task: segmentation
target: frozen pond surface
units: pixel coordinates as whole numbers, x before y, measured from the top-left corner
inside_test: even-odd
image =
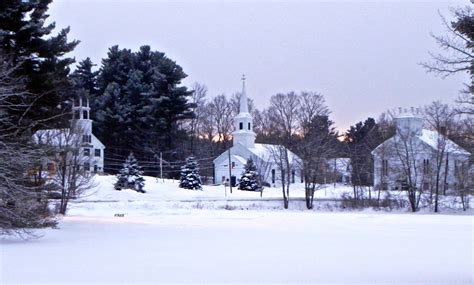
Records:
[[[241,211],[182,209],[174,211],[117,217],[110,215],[74,215],[64,218],[59,225],[60,229],[50,229],[41,231],[44,236],[38,240],[24,241],[11,239],[0,239],[0,283],[91,284],[118,283],[149,284],[185,282],[198,283],[218,282],[249,283],[279,282],[290,283],[368,283],[471,284],[473,280],[473,216],[465,215],[393,214],[371,212],[357,213],[333,213],[286,211]]]

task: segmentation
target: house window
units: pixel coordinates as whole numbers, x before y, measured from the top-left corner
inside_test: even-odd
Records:
[[[95,149],[94,152],[94,156],[96,157],[100,157],[101,155],[101,150],[99,149]]]
[[[235,162],[232,162],[231,165],[232,168],[236,167],[235,166]]]
[[[90,149],[88,148],[84,148],[84,156],[90,156]]]
[[[47,163],[47,170],[50,172],[54,172],[55,170],[55,164],[53,163]]]
[[[293,169],[291,175],[292,173],[292,183],[295,183],[295,172]]]
[[[427,175],[428,174],[429,174],[430,169],[429,160],[427,159],[423,159],[423,174]]]
[[[239,129],[242,130],[243,128],[243,124],[241,121],[239,124]]]
[[[86,171],[90,171],[90,163],[86,162],[84,164],[84,170]]]
[[[98,166],[96,165],[94,165],[94,172],[96,173],[98,170]]]
[[[274,185],[275,181],[275,175],[276,177],[275,173],[276,175],[275,170],[276,169],[272,169],[271,173],[272,177],[272,182]]]
[[[83,143],[91,143],[91,136],[89,135],[83,135]]]
[[[251,123],[249,121],[248,126],[248,130],[251,130]]]
[[[382,175],[384,176],[388,176],[388,160],[384,160],[386,159],[382,160]]]

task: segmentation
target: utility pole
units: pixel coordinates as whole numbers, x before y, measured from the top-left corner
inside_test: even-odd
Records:
[[[231,160],[230,147],[228,150],[228,158],[229,174],[229,182],[230,192],[232,195],[232,179],[231,166],[232,168],[231,164]]]
[[[163,182],[164,182],[163,179],[163,175],[162,160],[162,153],[160,150],[160,177],[162,181]]]

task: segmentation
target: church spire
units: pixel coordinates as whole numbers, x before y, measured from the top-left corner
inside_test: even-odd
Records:
[[[239,113],[249,113],[248,108],[248,103],[247,99],[245,82],[246,78],[244,73],[242,76],[242,93],[240,99],[240,106]]]
[[[251,115],[248,109],[248,104],[246,91],[245,84],[245,74],[242,77],[242,93],[240,99],[240,106],[239,113],[235,116],[234,121],[235,131],[232,133],[233,137],[233,143],[235,147],[238,144],[242,145],[248,148],[254,147],[255,141],[255,134],[252,129],[253,129],[253,123]]]

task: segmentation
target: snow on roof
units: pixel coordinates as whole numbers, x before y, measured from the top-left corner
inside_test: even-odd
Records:
[[[422,135],[418,137],[424,142],[433,148],[436,149],[438,148],[438,142],[442,139],[444,139],[441,134],[438,133],[438,132],[425,129],[422,129]],[[450,153],[461,154],[466,155],[470,155],[470,153],[463,149],[455,143],[452,141],[448,139],[446,139],[446,148],[445,150]]]
[[[247,160],[241,156],[237,155],[232,155],[232,157],[236,158],[234,159],[238,161],[244,165],[247,163]]]
[[[45,129],[36,131],[33,137],[34,142],[40,144],[45,144],[55,146],[60,146],[71,145],[73,142],[73,138],[70,134],[70,128],[64,128],[62,129]]]
[[[265,160],[272,159],[273,159],[274,154],[276,154],[280,145],[264,144],[259,144],[255,143],[253,148],[248,148],[248,150],[258,157]],[[288,149],[290,164],[294,159],[299,160],[301,159],[295,154],[289,150]]]
[[[40,144],[45,144],[53,146],[65,146],[69,145],[70,146],[76,143],[82,143],[82,137],[77,134],[71,133],[69,128],[63,128],[61,129],[45,129],[36,131],[33,136],[33,142]],[[91,141],[94,146],[98,146],[102,148],[106,148],[95,135],[91,134]]]

